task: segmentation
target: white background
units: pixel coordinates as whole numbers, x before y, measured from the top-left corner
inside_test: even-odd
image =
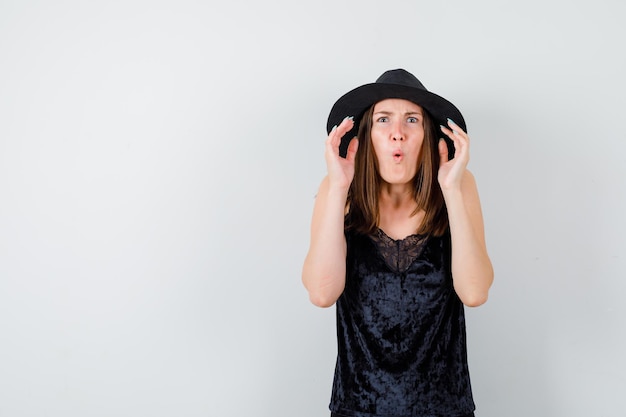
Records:
[[[468,311],[469,355],[478,416],[623,416],[626,408],[625,256],[626,214],[626,103],[625,4],[619,0],[573,1],[277,1],[0,1],[0,416],[221,416],[314,417],[327,415],[335,353],[334,310],[312,307],[299,280],[314,196],[325,171],[323,152],[326,117],[335,99],[352,88],[375,80],[384,70],[402,67],[414,73],[429,89],[453,101],[464,114],[473,143],[471,167],[480,185],[489,249],[497,275],[488,304]]]

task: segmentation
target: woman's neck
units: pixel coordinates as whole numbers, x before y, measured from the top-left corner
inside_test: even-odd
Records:
[[[415,202],[413,192],[410,186],[388,185],[382,188],[379,197],[379,227],[389,236],[394,239],[402,239],[416,232],[422,221],[424,213],[421,209],[417,214],[414,214],[417,208],[417,203]]]
[[[407,206],[413,206],[413,210],[415,208],[414,193],[410,186],[403,184],[405,185],[384,184],[381,188],[379,195],[379,205],[384,206],[389,209],[398,209]]]

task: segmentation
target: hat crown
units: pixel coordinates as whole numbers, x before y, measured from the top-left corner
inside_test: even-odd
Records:
[[[426,90],[424,86],[414,75],[403,69],[396,69],[394,70],[389,70],[383,73],[376,81],[376,83],[393,84],[399,85]]]

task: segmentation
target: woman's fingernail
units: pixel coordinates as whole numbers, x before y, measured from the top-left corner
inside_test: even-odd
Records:
[[[446,128],[442,125],[440,125],[440,127],[442,130]]]
[[[332,129],[331,128],[331,132],[335,131],[337,129],[337,125],[334,125]]]
[[[448,122],[452,124],[456,125],[456,124],[452,119],[448,118],[447,117]]]

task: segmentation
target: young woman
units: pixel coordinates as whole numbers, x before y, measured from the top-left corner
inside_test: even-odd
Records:
[[[329,116],[325,156],[328,174],[321,183],[313,211],[310,246],[303,268],[302,279],[312,302],[321,308],[336,304],[338,351],[330,408],[333,416],[373,417],[412,416],[473,416],[474,409],[467,362],[464,306],[479,306],[486,301],[494,274],[486,248],[482,215],[475,179],[466,167],[469,160],[469,141],[463,117],[456,107],[443,98],[426,90],[419,80],[403,69],[386,71],[376,82],[358,87],[341,97],[334,105]]]

